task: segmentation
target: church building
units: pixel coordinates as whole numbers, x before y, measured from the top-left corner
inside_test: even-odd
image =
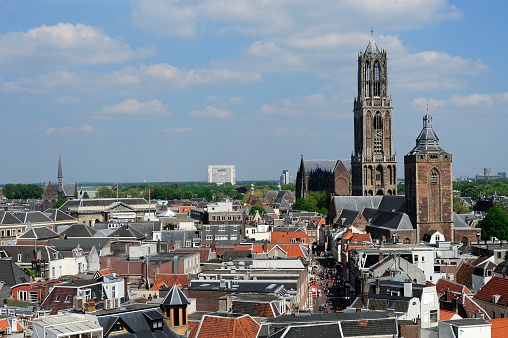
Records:
[[[52,184],[51,181],[45,184],[43,193],[42,194],[42,198],[41,211],[47,210],[48,208],[52,208],[58,200],[63,199],[69,200],[78,198],[77,183],[67,184],[63,183],[63,176],[62,169],[61,156],[59,152],[58,167],[57,184]]]
[[[379,50],[371,33],[371,38],[365,51],[358,54],[358,96],[354,101],[354,151],[351,157],[351,192],[353,196],[396,195],[397,189],[396,155],[393,149],[392,124],[392,100],[388,93],[388,82],[387,55],[385,50]]]

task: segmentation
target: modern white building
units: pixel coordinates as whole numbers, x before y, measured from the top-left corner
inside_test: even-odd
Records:
[[[231,183],[232,185],[236,184],[236,172],[235,165],[207,165],[207,182],[210,183],[222,184],[227,183]]]
[[[289,170],[283,170],[283,171],[280,177],[280,184],[290,184],[291,182],[291,178],[289,172]]]

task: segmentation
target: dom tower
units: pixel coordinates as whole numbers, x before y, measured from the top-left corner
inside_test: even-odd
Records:
[[[351,192],[353,196],[396,195],[397,191],[396,170],[396,156],[393,150],[392,123],[392,102],[391,97],[387,95],[388,85],[387,56],[385,50],[379,50],[373,38],[373,31],[371,31],[371,38],[365,52],[360,52],[358,58],[358,95],[354,102],[354,151],[351,157],[351,173],[352,177]]]

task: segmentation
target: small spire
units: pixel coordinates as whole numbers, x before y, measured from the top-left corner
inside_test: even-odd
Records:
[[[373,35],[374,31],[372,27],[371,26],[371,31],[370,29],[371,35],[371,41],[374,41],[374,39]]]

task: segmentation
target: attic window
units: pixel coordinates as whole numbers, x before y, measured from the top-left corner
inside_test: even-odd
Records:
[[[57,295],[55,299],[55,301],[60,301],[60,295]]]
[[[152,320],[152,331],[159,330],[163,330],[163,321],[162,319]]]
[[[112,326],[112,327],[110,331],[110,333],[122,332],[125,331],[123,326],[118,322],[116,323]]]

